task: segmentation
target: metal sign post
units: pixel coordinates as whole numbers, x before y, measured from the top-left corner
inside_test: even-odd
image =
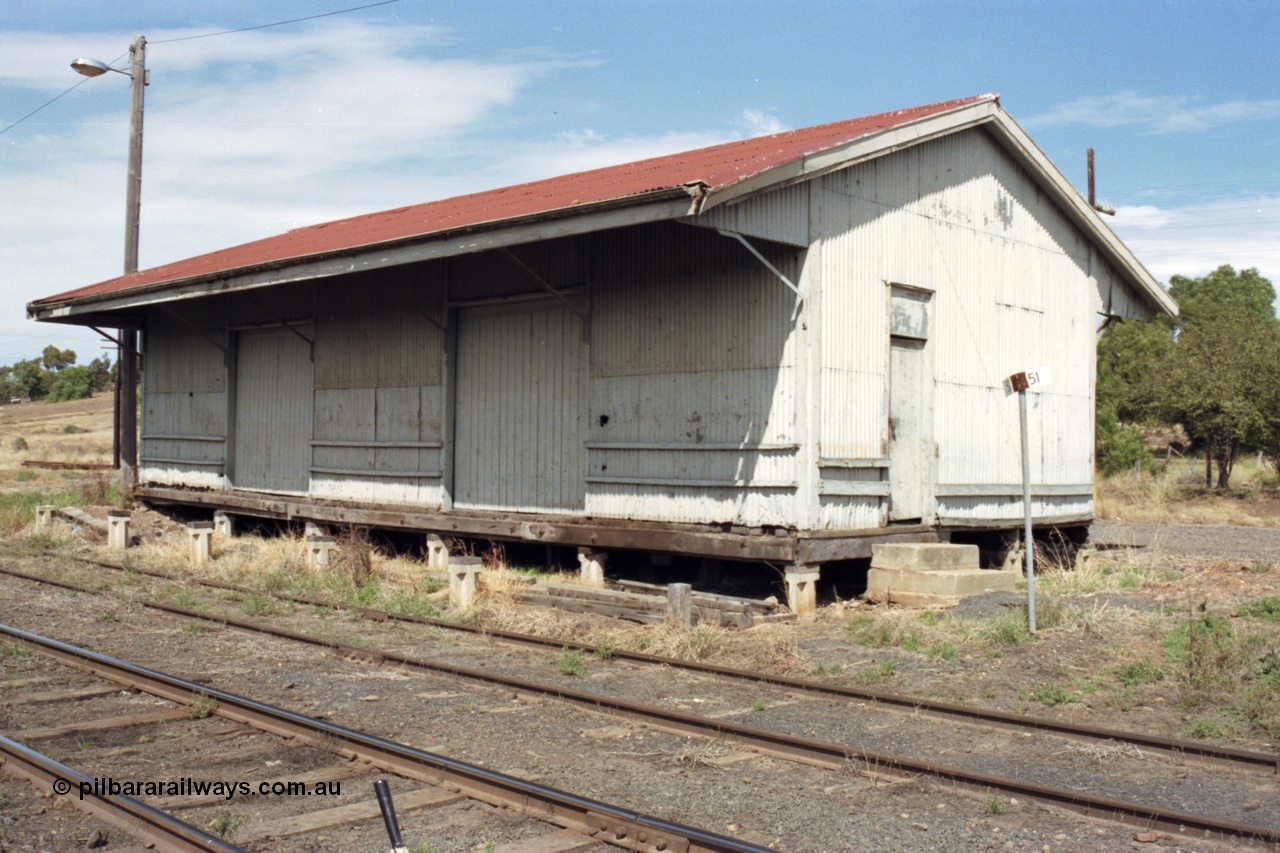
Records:
[[[1017,392],[1019,400],[1021,447],[1022,490],[1024,509],[1024,541],[1028,604],[1028,625],[1030,633],[1034,634],[1036,630],[1034,557],[1034,543],[1032,535],[1032,511],[1030,477],[1030,456],[1026,391],[1033,389],[1038,390],[1052,381],[1052,372],[1046,367],[1014,374],[1006,379],[1009,390]]]

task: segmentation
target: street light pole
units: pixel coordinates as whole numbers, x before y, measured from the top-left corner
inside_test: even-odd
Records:
[[[124,273],[128,275],[137,271],[141,196],[144,93],[149,81],[145,64],[146,38],[139,34],[130,46],[131,70],[126,72],[96,60],[80,58],[71,63],[72,68],[82,75],[93,77],[112,71],[131,77],[128,167],[126,198]],[[138,459],[137,412],[138,334],[136,328],[121,328],[119,332],[120,352],[117,360],[118,388],[116,408],[118,460],[123,496],[128,497],[136,480]]]
[[[138,34],[132,45],[128,170],[126,203],[124,274],[137,272],[140,222],[144,94],[148,80],[145,66],[146,38]],[[128,498],[137,480],[138,448],[137,418],[138,334],[136,329],[120,329],[120,339],[122,344],[119,366],[121,385],[120,407],[121,455],[121,488],[124,497]]]

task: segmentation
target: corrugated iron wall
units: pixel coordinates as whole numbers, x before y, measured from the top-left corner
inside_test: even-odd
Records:
[[[226,369],[224,352],[214,342],[225,347],[226,335],[223,306],[206,306],[204,311],[181,303],[165,309],[153,309],[149,315],[143,378],[144,385],[141,429],[140,478],[143,482],[202,488],[222,488],[227,430]]]
[[[737,242],[706,229],[670,224],[599,235],[594,246],[592,277],[591,369],[586,510],[591,515],[689,522],[731,522],[748,525],[787,525],[794,519],[798,440],[795,399],[794,294]],[[757,247],[792,280],[798,280],[802,254],[799,250],[758,241]]]
[[[823,354],[821,457],[869,463],[884,455],[888,282],[934,291],[934,328],[936,488],[1020,483],[1017,398],[1005,396],[1001,381],[1015,371],[1050,365],[1055,383],[1032,401],[1033,482],[1079,486],[1087,494],[1092,480],[1094,305],[1101,287],[1086,239],[984,130],[976,129],[917,146],[819,179],[813,193],[824,289],[821,331]],[[1018,517],[1017,503],[1007,499],[982,502],[940,499],[938,509],[942,520]],[[1045,511],[1052,516],[1080,510],[1080,498],[1044,499]],[[849,510],[824,499],[823,524],[831,526],[847,521]]]
[[[312,435],[313,386],[311,347],[307,340],[314,334],[310,323],[291,328],[280,327],[239,331],[236,336],[237,343],[234,418],[231,452],[234,462],[230,474],[232,485],[238,489],[260,490],[276,493],[305,494],[309,491],[310,440]]]
[[[442,452],[446,413],[444,407],[446,265],[438,263],[412,265],[320,283],[317,297],[314,435],[311,440],[311,494],[320,497],[398,504],[441,505],[443,490]]]

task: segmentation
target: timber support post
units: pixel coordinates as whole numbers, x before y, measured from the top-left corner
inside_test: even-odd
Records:
[[[690,584],[680,583],[673,583],[668,586],[668,599],[666,615],[666,622],[668,626],[682,628],[692,627],[692,588]]]

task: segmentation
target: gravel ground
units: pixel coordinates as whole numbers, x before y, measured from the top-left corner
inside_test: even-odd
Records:
[[[1280,528],[1244,527],[1220,525],[1160,524],[1096,520],[1092,527],[1092,537],[1096,545],[1127,548],[1175,556],[1217,560],[1280,564]]]
[[[192,634],[181,620],[93,596],[62,594],[9,578],[0,578],[0,620],[164,669],[206,673],[215,685],[351,726],[651,814],[791,851],[1107,851],[1138,849],[1226,850],[1230,846],[1163,836],[1153,842],[1131,828],[1095,824],[1063,812],[998,798],[986,800],[920,779],[896,779],[824,771],[736,752],[731,744],[691,741],[550,702],[530,700],[455,679],[390,670],[328,657],[294,645],[228,630]],[[446,660],[486,659],[488,667],[573,686],[810,735],[892,746],[946,763],[977,760],[989,771],[1008,774],[1039,752],[1065,751],[1061,741],[1037,740],[1033,750],[1019,734],[990,731],[967,737],[954,726],[870,713],[866,708],[769,694],[758,712],[752,707],[767,694],[746,685],[718,686],[692,674],[590,660],[586,677],[570,679],[557,671],[554,652],[530,653],[496,644],[471,645],[442,631],[368,622],[296,607],[274,618],[306,631],[330,630],[350,638]],[[1061,759],[1061,771],[1079,784],[1122,796],[1127,776],[1154,796],[1165,790],[1190,811],[1210,811],[1227,802],[1235,805],[1234,815],[1254,823],[1278,799],[1274,784],[1251,779],[1233,795],[1211,785],[1196,786],[1196,771],[1154,760],[1137,767]],[[959,683],[960,677],[989,685],[1026,677],[1017,670],[1040,667],[1033,655],[1044,654],[1046,667],[1086,658],[1097,638],[1064,636],[1053,644],[1030,644],[1024,660],[978,659],[934,663],[894,650],[878,656],[900,659],[904,693],[928,684]],[[802,641],[856,668],[868,653],[817,626]],[[1161,727],[1161,706],[1152,706],[1139,718]],[[1074,704],[1054,711],[1083,716],[1089,709]],[[120,622],[103,620],[109,610]]]

